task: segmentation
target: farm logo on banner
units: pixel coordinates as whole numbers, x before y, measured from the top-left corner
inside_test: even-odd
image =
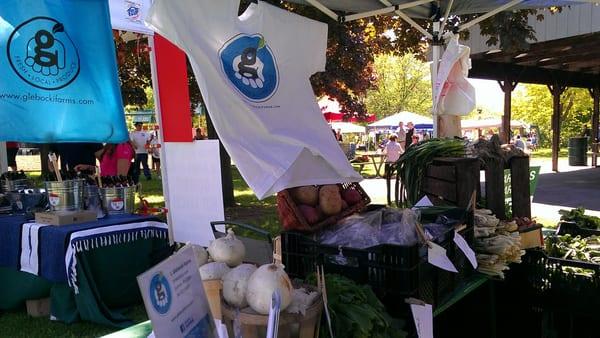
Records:
[[[150,282],[149,291],[151,303],[155,311],[162,315],[166,314],[169,310],[171,306],[172,301],[172,297],[171,290],[168,279],[164,277],[162,273],[159,273],[154,275]]]
[[[13,70],[22,80],[35,87],[47,90],[55,90],[63,88],[73,82],[80,72],[80,61],[78,51],[65,29],[64,25],[55,19],[47,17],[35,17],[22,23],[15,28],[9,38],[7,51],[10,64]]]
[[[223,72],[229,81],[239,93],[247,99],[254,102],[263,102],[271,98],[278,88],[279,74],[276,61],[273,53],[262,35],[258,34],[251,35],[239,34],[228,41],[219,51],[219,55]]]
[[[142,5],[139,3],[131,1],[125,1],[125,10],[127,15],[127,19],[133,22],[141,22],[141,9]]]

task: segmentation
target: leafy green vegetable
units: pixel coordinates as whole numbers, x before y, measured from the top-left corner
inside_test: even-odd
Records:
[[[361,286],[357,284],[349,279],[339,275],[331,274],[326,274],[325,278],[328,298],[329,309],[332,321],[333,332],[336,337],[353,338],[402,338],[407,336],[402,331],[393,326],[394,321],[387,313],[383,305],[377,298],[369,286]],[[326,322],[320,326],[320,337],[330,337]],[[316,285],[316,279],[314,274],[308,277],[308,282]]]
[[[465,145],[462,140],[450,139],[430,139],[415,144],[408,147],[397,162],[399,175],[406,188],[406,192],[407,202],[409,206],[413,205],[422,197],[421,188],[422,180],[426,171],[427,166],[432,163],[433,159],[437,157],[461,157],[465,155]]]
[[[565,221],[569,221],[577,223],[577,225],[583,228],[596,229],[600,228],[600,218],[595,216],[585,215],[585,209],[581,207],[577,208],[569,211],[562,209],[558,211],[561,216],[561,220]]]

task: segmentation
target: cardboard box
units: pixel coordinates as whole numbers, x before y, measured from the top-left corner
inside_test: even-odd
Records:
[[[28,315],[35,317],[50,317],[50,298],[41,298],[43,299],[30,300],[26,300],[26,307]]]
[[[542,247],[544,246],[542,228],[540,224],[535,226],[529,227],[524,229],[520,229],[519,231],[521,238],[521,248],[526,249]]]
[[[43,212],[35,213],[35,219],[36,223],[46,224],[58,226],[65,225],[96,221],[97,217],[97,213],[94,211],[56,211],[52,212]]]

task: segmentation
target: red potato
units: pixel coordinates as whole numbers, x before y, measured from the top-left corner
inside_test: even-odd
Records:
[[[317,223],[320,219],[320,215],[319,211],[315,208],[307,205],[302,204],[298,206],[302,214],[308,223],[311,224]]]
[[[294,200],[299,204],[303,204],[311,206],[315,206],[318,204],[318,200],[319,196],[317,188],[314,186],[303,186],[299,187],[291,189],[291,194]]]
[[[348,208],[349,207],[348,203],[344,200],[342,198],[342,210],[344,210]]]
[[[346,201],[348,205],[352,206],[358,203],[362,200],[362,197],[358,191],[354,189],[347,189],[349,190],[344,190],[342,193],[342,197],[344,201]]]

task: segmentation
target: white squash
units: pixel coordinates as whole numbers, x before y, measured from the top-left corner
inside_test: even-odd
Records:
[[[243,308],[247,306],[246,295],[249,277],[258,269],[255,265],[249,264],[242,264],[226,273],[223,277],[223,296],[227,303],[238,308]]]
[[[273,291],[279,290],[281,297],[281,311],[285,310],[291,302],[292,298],[292,292],[293,288],[290,280],[282,265],[278,264],[267,264],[261,266],[253,273],[248,281],[248,287],[246,297],[248,304],[253,310],[261,314],[268,314],[271,302]]]
[[[235,237],[233,230],[229,229],[226,236],[215,240],[211,242],[208,248],[208,251],[210,255],[215,262],[219,262],[226,263],[229,267],[234,267],[242,263],[245,256],[245,248],[242,242]]]
[[[231,270],[225,263],[219,262],[214,262],[205,264],[199,268],[200,275],[202,280],[210,280],[221,279],[225,274]]]
[[[208,262],[208,253],[204,247],[197,245],[192,245],[192,247],[197,259],[198,267],[202,266]]]

